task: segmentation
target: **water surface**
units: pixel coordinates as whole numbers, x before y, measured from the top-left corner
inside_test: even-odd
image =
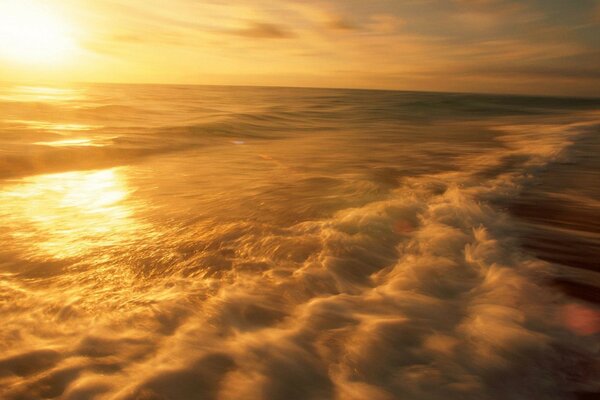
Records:
[[[600,192],[597,165],[600,100],[429,93],[233,87],[84,85],[60,88],[3,86],[0,91],[0,312],[4,327],[0,332],[0,396],[7,399],[469,399],[568,399],[597,390],[599,313],[597,306]]]

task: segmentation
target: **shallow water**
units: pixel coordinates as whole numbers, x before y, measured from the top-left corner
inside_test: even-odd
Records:
[[[441,399],[569,399],[576,393],[597,391],[599,311],[590,299],[557,290],[556,281],[584,284],[597,294],[597,267],[576,262],[562,244],[567,236],[597,260],[599,188],[596,169],[600,100],[537,98],[482,95],[237,87],[87,85],[59,88],[3,86],[0,90],[0,313],[5,326],[0,332],[0,396],[9,399],[63,398],[68,399]]]

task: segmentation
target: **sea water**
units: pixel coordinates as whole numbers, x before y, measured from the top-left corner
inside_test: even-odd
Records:
[[[598,391],[599,329],[598,297],[600,100],[460,94],[316,89],[141,85],[79,85],[54,87],[3,85],[0,91],[0,396],[4,399],[410,399],[570,399],[577,393]]]

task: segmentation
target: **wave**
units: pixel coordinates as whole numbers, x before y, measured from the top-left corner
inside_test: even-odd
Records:
[[[522,398],[564,399],[577,390],[598,390],[597,348],[593,336],[571,329],[560,311],[573,306],[567,298],[545,286],[553,267],[520,249],[511,217],[492,206],[492,202],[517,195],[551,161],[568,156],[567,148],[598,121],[592,115],[585,123],[502,126],[499,138],[503,146],[483,154],[465,155],[455,160],[460,169],[402,177],[399,186],[389,191],[384,198],[356,208],[345,208],[329,218],[304,221],[286,227],[250,221],[208,224],[178,232],[187,238],[167,256],[156,253],[149,244],[140,243],[139,256],[169,266],[159,274],[127,273],[118,266],[108,271],[73,270],[67,285],[58,276],[46,284],[44,291],[13,281],[2,289],[14,309],[37,310],[26,320],[12,320],[12,334],[22,336],[28,347],[0,360],[1,393],[4,398],[123,399],[336,399],[344,400],[408,398],[418,400],[445,398],[479,399]],[[45,340],[34,339],[29,332],[32,324]],[[77,289],[60,291],[76,281]]]

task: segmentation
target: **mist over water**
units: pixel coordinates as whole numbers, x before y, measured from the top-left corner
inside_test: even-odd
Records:
[[[596,304],[556,289],[555,280],[567,280],[597,290],[599,279],[593,261],[599,250],[597,156],[600,119],[600,100],[536,98],[485,95],[235,87],[92,85],[60,88],[0,87],[0,221],[0,398],[11,399],[433,399],[572,399],[576,393],[598,391],[600,315]],[[563,243],[566,236],[583,251],[570,252],[551,243]]]

